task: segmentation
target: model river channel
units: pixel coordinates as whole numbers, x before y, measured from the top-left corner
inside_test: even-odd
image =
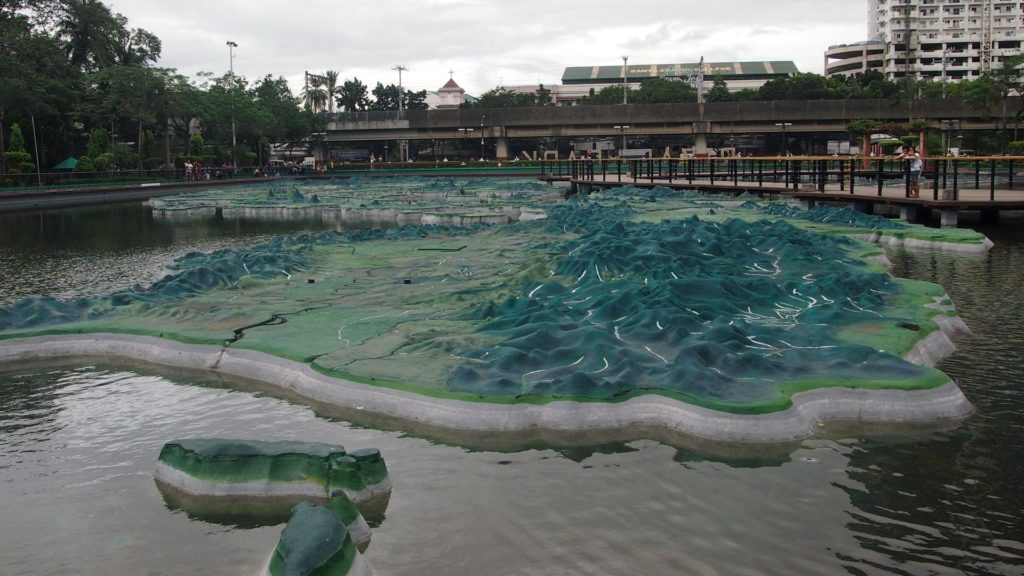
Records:
[[[500,446],[446,444],[407,432],[348,421],[209,374],[177,372],[128,363],[81,361],[0,367],[0,517],[0,556],[4,574],[253,574],[276,541],[281,528],[230,517],[193,516],[165,502],[152,479],[153,463],[163,443],[174,438],[211,436],[313,441],[379,448],[386,457],[394,486],[387,508],[367,518],[375,532],[366,556],[377,574],[1020,574],[1024,567],[1024,388],[1024,296],[1024,237],[1018,224],[983,230],[996,245],[986,254],[957,254],[926,250],[888,250],[894,275],[942,284],[974,333],[958,340],[959,351],[938,366],[957,381],[978,411],[952,432],[808,440],[789,452],[762,457],[714,455],[646,439],[617,444],[580,438],[549,445]],[[0,214],[0,305],[34,293],[60,297],[95,296],[161,278],[168,263],[185,253],[254,244],[280,234],[328,229],[320,220],[263,222],[214,216],[185,220],[158,219],[141,203],[106,207]]]

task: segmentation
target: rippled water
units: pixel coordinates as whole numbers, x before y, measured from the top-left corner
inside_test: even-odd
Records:
[[[493,574],[1024,574],[1024,345],[1024,233],[988,229],[998,246],[986,256],[961,256],[928,252],[893,252],[896,274],[944,284],[975,333],[960,340],[961,352],[943,364],[978,408],[978,414],[954,432],[910,437],[808,441],[788,455],[769,459],[725,460],[647,440],[579,448],[533,447],[501,452],[468,449],[319,417],[309,408],[222,384],[217,378],[130,365],[99,365],[81,360],[67,365],[5,367],[0,374],[0,518],[18,520],[0,523],[0,573],[25,574],[253,574],[274,545],[280,527],[245,529],[199,521],[166,507],[150,476],[161,443],[176,437],[210,435],[337,442],[349,447],[375,446],[384,451],[395,487],[385,515],[378,520],[367,556],[377,575]],[[107,260],[109,252],[98,251],[92,267]],[[75,275],[68,282],[89,283]]]
[[[154,218],[149,208],[140,203],[126,203],[95,207],[11,213],[0,213],[0,305],[31,294],[44,294],[60,299],[102,295],[137,284],[145,286],[163,277],[168,271],[166,267],[175,259],[193,251],[207,252],[259,243],[280,234],[327,229],[327,225],[317,220],[262,222],[248,219],[213,217],[182,220]]]

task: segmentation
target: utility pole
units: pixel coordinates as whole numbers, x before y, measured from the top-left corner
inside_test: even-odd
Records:
[[[697,104],[704,104],[704,57],[701,55],[699,64],[697,64]]]
[[[624,105],[628,104],[628,56],[624,55],[622,59],[624,63],[623,68],[623,103]]]
[[[235,78],[233,70],[233,49],[237,47],[237,43],[231,41],[227,41],[226,44],[229,48],[230,83],[230,89],[233,90],[235,85]],[[232,160],[234,161],[233,155],[234,149],[237,145],[236,134],[236,127],[234,113],[233,99],[229,93],[229,98],[231,98],[231,109],[232,131]]]
[[[409,69],[401,65],[397,65],[392,68],[392,70],[397,71],[399,75],[398,92],[398,119],[401,119],[403,110],[403,101],[402,72]],[[400,162],[404,162],[406,159],[406,141],[400,139],[399,141]]]

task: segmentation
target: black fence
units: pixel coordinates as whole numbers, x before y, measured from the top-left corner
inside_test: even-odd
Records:
[[[911,175],[909,162],[890,157],[879,158],[841,157],[676,158],[648,159],[586,159],[563,161],[544,160],[540,167],[542,177],[569,180],[619,183],[678,184],[692,184],[749,189],[762,188],[774,190],[812,191],[882,196],[886,189],[902,185],[906,197],[911,197]],[[1000,192],[1022,189],[1024,157],[1018,156],[961,158],[951,157],[925,157],[920,184],[921,194],[929,192],[934,200],[960,200],[960,190],[987,190],[989,200],[997,200]]]

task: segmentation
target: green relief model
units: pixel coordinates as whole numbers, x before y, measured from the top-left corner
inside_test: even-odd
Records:
[[[154,475],[169,506],[183,510],[193,517],[216,522],[219,515],[229,513],[235,522],[258,525],[274,524],[281,521],[272,510],[286,504],[291,510],[279,543],[261,574],[282,575],[291,574],[358,575],[370,573],[359,552],[369,545],[371,530],[356,504],[390,494],[390,482],[383,460],[376,449],[364,449],[349,453],[339,446],[318,443],[207,439],[190,439],[166,443],[161,451]]]
[[[370,574],[370,570],[357,549],[348,530],[331,510],[305,503],[296,506],[265,569],[261,571],[261,575],[278,576],[361,576]]]
[[[940,232],[834,208],[800,212],[781,205],[699,198],[664,190],[615,190],[559,204],[532,204],[507,183],[496,183],[495,198],[545,212],[546,219],[498,226],[410,226],[285,237],[247,249],[188,255],[176,263],[177,272],[144,290],[125,290],[104,298],[71,302],[32,297],[0,312],[0,359],[32,358],[42,354],[114,353],[170,365],[208,368],[268,382],[306,398],[450,429],[484,431],[612,429],[645,423],[725,441],[793,440],[816,433],[822,423],[833,419],[914,423],[963,419],[971,406],[945,374],[929,366],[953,349],[949,337],[965,328],[939,285],[893,278],[877,260],[882,251],[849,236],[914,239],[939,245],[986,247],[984,235],[962,231]],[[280,475],[301,474],[344,486],[360,457],[346,453],[321,472],[292,461]],[[378,197],[360,196],[362,204],[405,202],[378,190]]]
[[[166,443],[161,451],[155,473],[157,479],[187,493],[209,496],[302,496],[326,499],[336,491],[342,491],[354,501],[360,502],[390,491],[390,482],[384,461],[376,449],[363,449],[349,453],[339,446],[315,443],[293,442],[267,442],[212,439],[188,439]]]

